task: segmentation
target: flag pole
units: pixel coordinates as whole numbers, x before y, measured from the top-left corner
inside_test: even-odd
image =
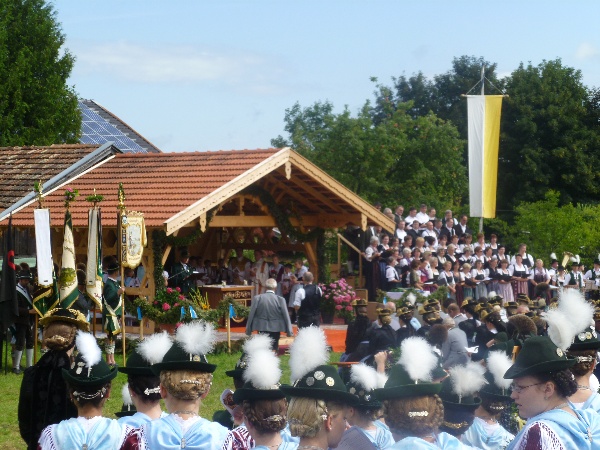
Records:
[[[121,278],[121,289],[125,290],[124,281],[124,271],[122,255],[122,248],[123,244],[120,231],[122,226],[121,222],[121,218],[125,210],[125,205],[124,203],[125,197],[122,183],[119,183],[118,196],[118,222],[117,226],[118,232],[118,248]],[[125,312],[125,294],[122,294],[120,299],[122,308],[121,315],[122,350],[123,354],[123,366],[126,367],[126,355]]]

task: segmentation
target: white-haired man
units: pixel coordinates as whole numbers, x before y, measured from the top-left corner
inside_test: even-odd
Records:
[[[287,336],[293,336],[292,327],[288,312],[286,303],[284,298],[275,294],[277,283],[275,279],[270,278],[265,281],[266,293],[255,296],[252,301],[251,308],[248,318],[246,330],[246,335],[251,335],[253,331],[268,335],[272,340],[272,347],[274,351],[278,351],[279,340],[281,331],[286,332]]]

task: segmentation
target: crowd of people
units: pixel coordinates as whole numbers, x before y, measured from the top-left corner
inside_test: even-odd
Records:
[[[576,255],[567,260],[567,267],[562,267],[554,253],[549,256],[549,266],[540,258],[536,258],[527,252],[527,244],[521,243],[512,256],[508,254],[506,247],[499,242],[497,235],[491,234],[488,240],[482,232],[476,233],[468,227],[468,217],[463,214],[457,220],[450,209],[446,211],[442,220],[437,218],[435,209],[422,204],[419,211],[413,207],[405,218],[403,206],[397,206],[395,213],[386,207],[384,213],[394,219],[397,228],[392,232],[370,224],[365,231],[352,227],[347,230],[347,236],[362,252],[364,266],[363,270],[370,299],[375,299],[377,289],[388,291],[401,287],[411,287],[432,292],[440,286],[446,286],[458,303],[467,297],[486,297],[491,292],[499,292],[505,302],[512,301],[521,293],[532,297],[542,296],[549,300],[552,296],[552,290],[565,286],[575,286],[581,289],[590,285],[597,299],[600,282],[600,255],[594,260],[593,268],[586,270]],[[355,273],[357,268],[356,259],[349,261],[348,273]],[[354,252],[350,252],[353,258],[359,256]]]

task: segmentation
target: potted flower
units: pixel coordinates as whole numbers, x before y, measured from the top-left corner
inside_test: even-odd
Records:
[[[326,322],[325,317],[326,314],[331,314],[332,318],[334,314],[338,317],[343,318],[347,323],[354,319],[354,309],[352,305],[353,301],[359,298],[354,290],[347,282],[344,278],[338,280],[325,285],[324,284],[320,285],[323,292],[323,299],[321,305],[321,310],[324,322]]]

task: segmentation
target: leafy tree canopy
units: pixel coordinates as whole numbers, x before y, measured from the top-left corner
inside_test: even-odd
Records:
[[[49,145],[56,143],[76,143],[80,131],[81,119],[77,104],[77,97],[73,87],[69,87],[66,83],[73,66],[74,58],[67,50],[62,49],[65,39],[57,22],[55,13],[51,5],[42,0],[0,0],[0,146]]]

